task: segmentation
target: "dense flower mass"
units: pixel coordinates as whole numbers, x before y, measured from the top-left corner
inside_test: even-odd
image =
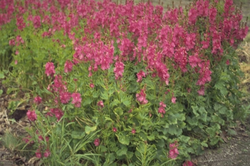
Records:
[[[58,157],[64,157],[69,161],[76,159],[70,146],[81,145],[80,150],[76,150],[78,157],[88,151],[87,147],[91,149],[91,153],[98,153],[98,161],[115,161],[129,165],[130,163],[124,163],[125,159],[130,162],[137,160],[140,144],[149,148],[156,142],[159,156],[167,156],[166,160],[175,161],[178,156],[183,157],[183,149],[201,143],[188,132],[195,132],[193,128],[198,128],[205,136],[215,134],[213,138],[216,143],[217,136],[227,119],[232,119],[234,110],[221,103],[231,103],[222,96],[231,96],[237,104],[234,94],[236,90],[231,89],[236,82],[229,82],[238,76],[235,57],[231,56],[231,48],[236,48],[248,32],[248,26],[241,24],[242,16],[240,12],[234,8],[232,0],[228,0],[224,2],[204,0],[196,0],[186,8],[170,8],[165,13],[162,6],[153,6],[151,2],[134,4],[132,0],[126,0],[126,4],[118,5],[110,0],[99,1],[91,0],[25,0],[23,4],[17,0],[2,0],[0,7],[0,28],[13,28],[13,33],[7,35],[13,58],[12,65],[14,71],[18,71],[18,81],[23,81],[27,87],[31,84],[36,86],[33,91],[41,96],[36,96],[33,101],[36,108],[42,102],[47,105],[45,111],[38,112],[28,110],[27,118],[34,124],[46,119],[45,127],[37,125],[36,128],[42,128],[41,133],[36,133],[34,138],[27,137],[23,140],[27,143],[37,143],[36,157],[49,160],[58,154],[48,147],[58,148],[60,141],[51,144],[61,136],[60,128],[71,130],[63,140],[70,143],[64,148],[71,152]],[[168,149],[163,145],[175,138],[182,143],[170,143]],[[185,161],[182,166],[193,166],[192,161]],[[48,86],[47,90],[38,88]],[[24,73],[29,80],[23,79]],[[231,117],[227,114],[222,111],[227,110]],[[86,139],[86,143],[78,143]],[[216,101],[217,106],[211,107]],[[46,117],[41,118],[44,112]],[[217,110],[220,106],[225,108]],[[210,136],[205,142],[210,141]]]

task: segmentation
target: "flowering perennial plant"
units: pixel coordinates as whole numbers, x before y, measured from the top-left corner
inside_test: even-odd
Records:
[[[238,89],[239,76],[241,75],[235,49],[247,34],[249,28],[241,23],[242,17],[240,10],[236,9],[232,0],[219,1],[197,0],[186,8],[179,7],[163,12],[163,7],[159,5],[153,6],[151,2],[134,4],[132,0],[127,0],[124,5],[114,3],[109,0],[98,2],[91,0],[23,0],[21,4],[15,0],[2,0],[0,7],[0,29],[12,23],[15,28],[14,34],[8,42],[14,54],[12,59],[13,74],[19,87],[31,89],[40,96],[34,97],[32,111],[27,111],[27,116],[33,126],[28,137],[24,139],[26,143],[31,143],[36,149],[35,154],[37,158],[41,158],[45,164],[57,165],[61,163],[73,165],[94,163],[96,165],[111,165],[115,163],[160,165],[167,162],[171,162],[191,166],[190,154],[199,154],[204,147],[216,145],[221,139],[218,134],[229,124],[233,124],[236,118],[244,117],[246,113],[240,102],[242,94]],[[157,149],[157,155],[147,152],[147,148],[139,147],[149,147]],[[46,109],[40,112],[38,108],[39,103],[45,105]]]

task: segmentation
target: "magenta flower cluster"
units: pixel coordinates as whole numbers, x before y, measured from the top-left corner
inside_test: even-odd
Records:
[[[172,143],[170,144],[169,145],[169,156],[168,157],[172,159],[176,159],[179,154],[178,148],[177,150],[178,144],[176,143]]]

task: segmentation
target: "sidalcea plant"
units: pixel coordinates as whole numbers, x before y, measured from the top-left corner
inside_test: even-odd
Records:
[[[29,111],[27,115],[34,127],[29,131],[31,140],[37,149],[36,156],[53,165],[79,165],[92,163],[96,165],[161,165],[180,164],[185,160],[190,158],[189,154],[199,154],[205,147],[217,145],[221,139],[219,134],[229,126],[233,125],[236,119],[246,117],[247,113],[240,101],[242,94],[238,88],[239,79],[241,75],[235,49],[248,32],[248,27],[240,22],[242,18],[240,11],[233,6],[232,0],[218,1],[198,0],[185,9],[181,7],[168,10],[164,14],[162,6],[154,6],[149,2],[136,4],[128,0],[125,5],[116,4],[108,0],[102,2],[70,0],[53,0],[35,1],[25,0],[24,3],[12,3],[16,10],[11,17],[16,20],[16,38],[10,41],[16,54],[13,58],[13,75],[17,75],[18,85],[33,89],[37,96],[34,100],[33,111]],[[37,105],[41,103],[45,105],[47,109],[42,112],[38,112]],[[187,160],[182,165],[193,165],[191,161]],[[49,137],[48,141],[39,141],[40,136],[44,138]]]

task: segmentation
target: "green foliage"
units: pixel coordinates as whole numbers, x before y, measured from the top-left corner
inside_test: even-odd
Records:
[[[1,28],[0,26],[0,37],[1,35],[0,42],[0,71],[7,70],[9,70],[10,66],[10,62],[11,63],[13,59],[12,56],[13,52],[12,47],[14,47],[9,45],[9,41],[14,38],[15,34],[14,31],[16,28],[15,22],[16,21],[12,20],[10,22],[4,25],[3,24]]]

